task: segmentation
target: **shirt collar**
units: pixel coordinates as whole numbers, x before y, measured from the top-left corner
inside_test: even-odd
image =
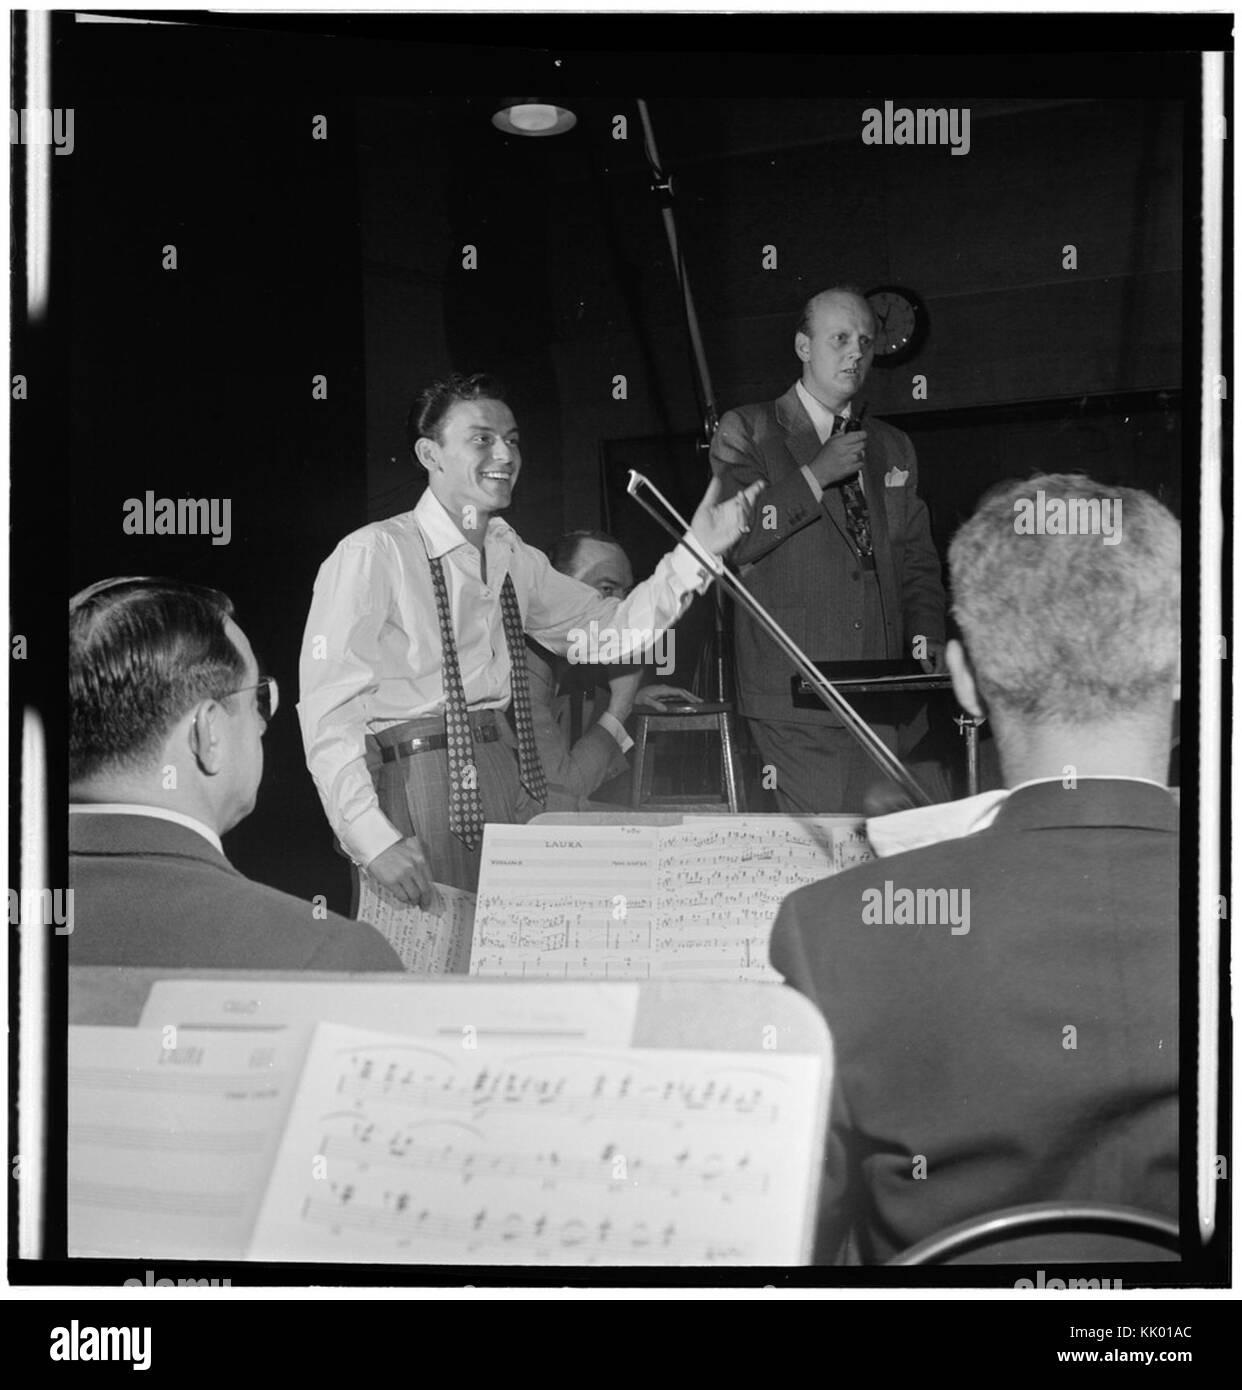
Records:
[[[1063,778],[1048,777],[1028,780],[1012,788],[994,790],[949,802],[914,808],[868,819],[866,823],[867,836],[877,857],[881,858],[976,833],[990,827],[997,818],[1007,800],[1016,793],[1027,788],[1050,784],[1063,785]],[[1168,789],[1152,779],[1118,776],[1079,776],[1077,782],[1132,782],[1154,787],[1168,794]]]
[[[836,416],[850,418],[852,402],[848,402],[840,411],[834,412],[812,395],[800,380],[795,383],[795,390],[819,436],[824,443],[833,431]]]
[[[198,833],[223,855],[223,847],[219,835],[200,820],[166,808],[134,803],[74,803],[69,806],[70,814],[131,815],[160,819],[181,825]]]
[[[428,486],[413,509],[413,515],[426,541],[429,559],[439,558],[463,545],[469,544],[464,536],[440,501]],[[512,529],[507,523],[495,515],[489,518],[484,543],[505,539]]]

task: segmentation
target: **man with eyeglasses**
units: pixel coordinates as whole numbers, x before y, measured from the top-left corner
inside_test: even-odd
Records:
[[[263,675],[226,595],[183,581],[140,577],[106,580],[79,593],[70,601],[70,884],[76,904],[69,959],[77,965],[353,970],[400,970],[400,960],[376,930],[246,878],[225,857],[220,837],[253,811],[263,771],[262,736],[279,700],[275,679]]]
[[[633,745],[625,726],[633,710],[662,713],[666,701],[687,704],[702,703],[691,691],[660,683],[642,684],[649,671],[642,664],[616,668],[610,677],[600,667],[576,668],[527,636],[527,663],[534,733],[549,792],[548,811],[593,810],[592,795],[609,780],[623,775],[629,767],[624,755]],[[591,587],[603,598],[623,599],[634,589],[633,567],[623,548],[611,535],[599,530],[577,530],[560,537],[547,551],[552,568]]]

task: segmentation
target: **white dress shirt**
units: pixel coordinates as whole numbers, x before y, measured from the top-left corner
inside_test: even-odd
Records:
[[[852,414],[852,403],[847,402],[841,411],[835,413],[811,394],[800,379],[795,385],[796,392],[811,420],[822,446],[832,436],[836,415],[849,419]],[[801,471],[818,502],[822,500],[823,489],[808,466],[803,466]],[[855,477],[866,495],[861,470]]]
[[[591,621],[620,633],[619,661],[642,661],[643,643],[678,620],[693,592],[705,592],[712,576],[681,546],[662,558],[654,574],[624,600],[601,598],[595,590],[554,570],[543,553],[527,545],[501,517],[490,518],[484,539],[488,582],[483,582],[479,550],[465,538],[429,488],[412,511],[369,525],[346,537],[319,569],[300,658],[299,716],[308,764],[333,830],[350,856],[362,867],[403,837],[381,810],[365,761],[365,736],[401,722],[442,713],[445,707],[440,630],[428,558],[442,558],[465,699],[470,710],[506,709],[510,698],[510,664],[499,599],[504,578],[511,575],[525,631],[551,651],[566,655],[574,629],[588,632]]]
[[[220,853],[224,853],[222,843],[218,834],[200,820],[170,809],[142,804],[118,803],[74,803],[69,806],[69,814],[137,815],[160,819],[181,825],[194,831],[203,837]]]

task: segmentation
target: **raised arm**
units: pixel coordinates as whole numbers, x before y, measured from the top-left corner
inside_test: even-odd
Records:
[[[727,498],[758,482],[765,484],[756,506],[755,522],[732,551],[730,558],[736,565],[746,565],[761,559],[802,528],[823,519],[819,496],[803,470],[798,468],[773,482],[761,442],[755,434],[755,423],[742,412],[730,410],[721,420],[711,444],[710,459],[713,474],[722,482],[723,496]]]

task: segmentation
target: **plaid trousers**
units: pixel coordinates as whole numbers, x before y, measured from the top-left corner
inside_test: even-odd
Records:
[[[481,846],[471,852],[449,829],[449,785],[447,749],[427,750],[383,763],[379,749],[419,737],[445,733],[443,716],[413,720],[367,736],[368,764],[382,811],[403,836],[417,836],[436,882],[476,892],[481,862]],[[474,730],[494,724],[499,736],[492,742],[476,742],[474,756],[485,823],[524,823],[546,809],[520,785],[516,737],[502,711],[473,711],[469,717]]]

